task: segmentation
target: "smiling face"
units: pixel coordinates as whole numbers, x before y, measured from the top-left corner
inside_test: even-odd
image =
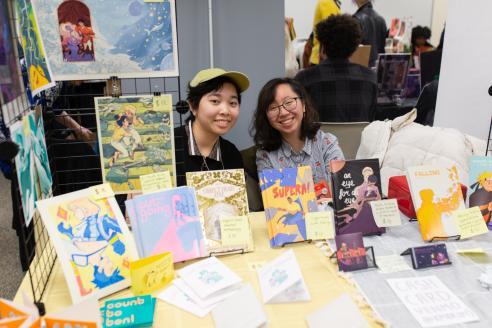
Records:
[[[268,121],[273,128],[280,132],[280,133],[284,139],[294,136],[300,137],[301,127],[305,109],[304,104],[297,94],[293,90],[289,84],[281,84],[277,86],[274,100],[270,105],[267,114]]]
[[[221,89],[207,93],[201,98],[197,109],[191,109],[195,119],[193,123],[194,129],[197,128],[206,133],[221,136],[228,132],[235,124],[239,115],[240,105],[239,106],[238,95],[235,86],[230,83],[224,83]]]

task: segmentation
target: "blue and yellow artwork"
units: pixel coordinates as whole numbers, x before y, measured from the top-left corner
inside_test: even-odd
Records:
[[[136,77],[151,77],[178,76],[178,57],[177,52],[175,11],[174,0],[169,0],[158,2],[148,2],[141,0],[32,0],[37,18],[41,22],[40,29],[55,80],[73,80],[104,79],[114,75],[121,78]]]
[[[136,251],[130,233],[114,197],[97,199],[90,189],[82,190],[41,201],[37,203],[43,222],[53,243],[64,272],[73,302],[76,303],[93,296],[100,298],[129,286],[130,262],[137,259]]]
[[[141,191],[140,176],[165,171],[169,171],[175,186],[174,130],[172,116],[172,99],[171,95],[150,96],[106,97],[95,97],[98,131],[98,137],[103,181],[111,184],[115,194],[136,193]]]

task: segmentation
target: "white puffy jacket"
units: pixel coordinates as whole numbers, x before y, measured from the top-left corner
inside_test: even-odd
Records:
[[[405,175],[406,167],[422,165],[434,165],[445,166],[456,165],[458,170],[461,183],[468,185],[468,158],[473,155],[486,155],[486,145],[485,141],[463,133],[455,129],[425,126],[413,122],[416,117],[416,109],[393,120],[371,122],[363,131],[356,158],[378,158],[380,163],[383,193],[387,195],[388,185],[388,179],[392,176]]]

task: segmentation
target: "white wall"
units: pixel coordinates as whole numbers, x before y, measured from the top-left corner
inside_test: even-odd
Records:
[[[483,139],[487,139],[492,112],[492,97],[488,95],[488,89],[492,82],[492,41],[492,21],[489,16],[492,11],[492,0],[475,0],[471,7],[468,1],[456,0],[449,0],[442,63],[434,126],[451,127]]]
[[[437,47],[438,43],[439,44],[441,33],[444,27],[447,16],[448,8],[448,0],[434,0],[433,10],[432,15],[432,24],[431,29],[432,33],[431,40],[431,44]]]

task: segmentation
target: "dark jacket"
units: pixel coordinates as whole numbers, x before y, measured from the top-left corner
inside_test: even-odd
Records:
[[[185,126],[182,126],[174,129],[175,138],[176,170],[177,186],[186,185],[186,172],[202,171],[204,168],[203,157],[200,155],[194,156],[189,154],[188,141],[188,137],[186,133]],[[221,161],[217,161],[208,157],[205,158],[206,166],[211,170],[234,169],[244,169],[244,166],[241,155],[239,151],[234,144],[220,137],[219,137],[221,156]]]
[[[379,53],[385,53],[385,40],[387,36],[387,29],[385,20],[374,10],[371,2],[368,2],[360,7],[354,15],[354,16],[360,23],[362,31],[362,39],[361,43],[365,45],[371,45],[371,51],[369,63],[370,66],[374,66]]]

